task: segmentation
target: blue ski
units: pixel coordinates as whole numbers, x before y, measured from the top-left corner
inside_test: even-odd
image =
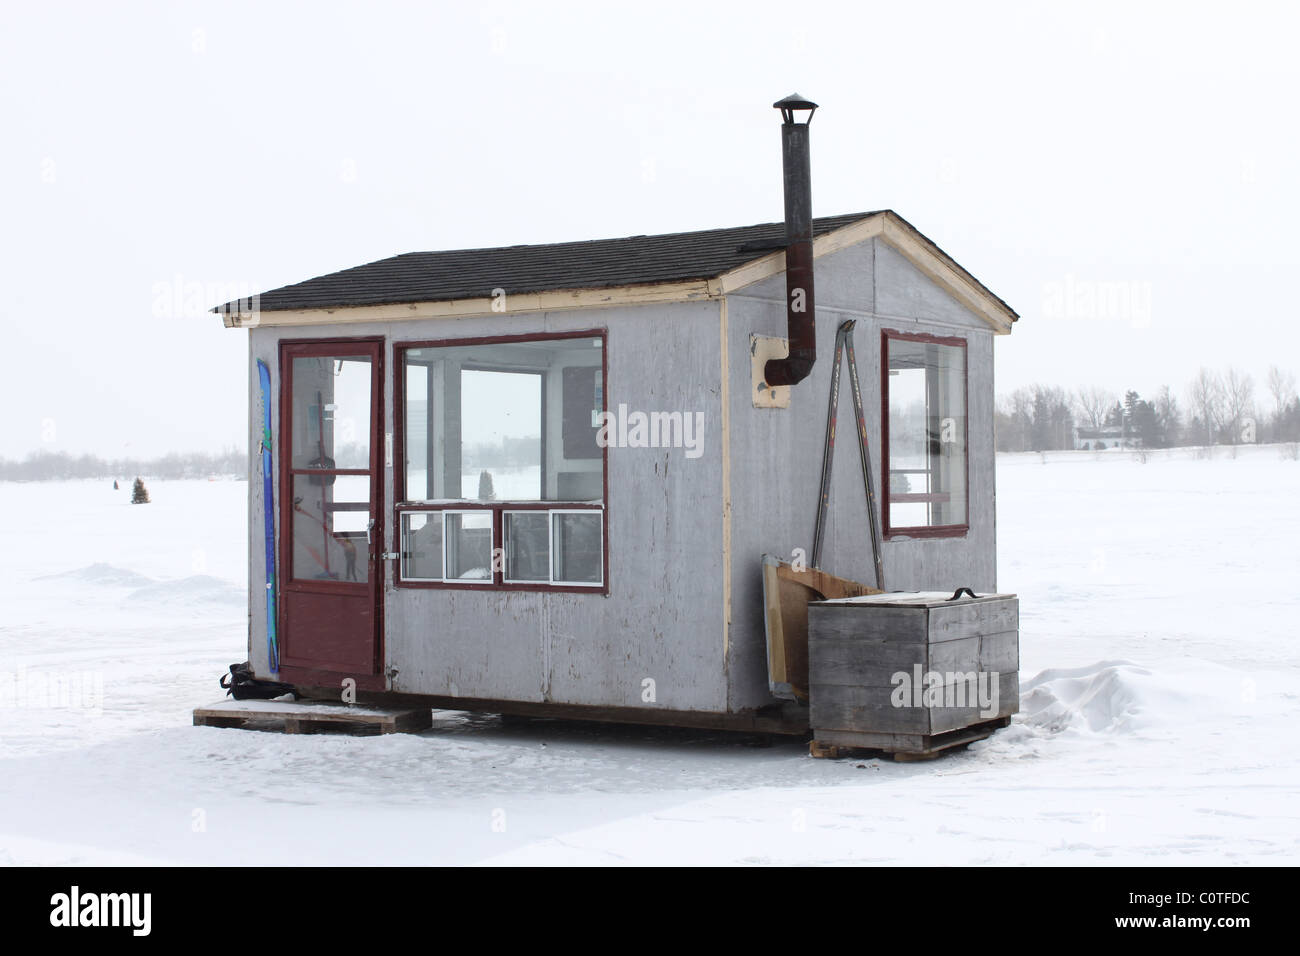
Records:
[[[269,667],[273,675],[279,672],[279,658],[277,632],[274,501],[273,496],[271,408],[271,389],[270,370],[266,363],[259,359],[257,363],[258,367],[262,421],[261,452],[261,463],[263,478],[266,582],[267,638]]]

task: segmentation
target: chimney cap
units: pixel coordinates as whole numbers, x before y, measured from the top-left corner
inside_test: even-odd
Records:
[[[805,109],[814,110],[818,108],[818,104],[806,99],[797,93],[793,93],[783,99],[779,100],[773,104],[773,108],[785,110],[801,110]]]
[[[795,111],[809,110],[805,125],[809,124],[818,105],[811,101],[804,98],[796,92],[774,103],[773,107],[782,111],[783,124],[795,124]]]

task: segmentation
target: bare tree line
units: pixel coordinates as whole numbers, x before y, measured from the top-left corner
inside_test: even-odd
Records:
[[[172,453],[151,459],[135,458],[107,459],[87,454],[76,455],[65,452],[35,451],[19,461],[0,458],[0,480],[27,481],[74,479],[116,479],[131,480],[138,476],[165,479],[200,478],[216,476],[246,477],[248,469],[247,453],[232,446],[219,453]]]
[[[1221,373],[1202,366],[1184,390],[1185,408],[1166,384],[1147,400],[1131,389],[1122,396],[1094,384],[1070,391],[1057,386],[1037,384],[1023,387],[998,399],[996,413],[998,451],[1037,451],[1086,447],[1110,447],[1117,441],[1125,447],[1157,448],[1178,446],[1300,441],[1300,401],[1294,372],[1274,366],[1269,369],[1264,394],[1258,394],[1253,377],[1232,366]]]
[[[995,414],[998,451],[1037,451],[1075,448],[1077,444],[1092,444],[1096,439],[1076,439],[1076,428],[1093,433],[1118,431],[1127,446],[1148,448],[1263,442],[1300,442],[1300,404],[1295,373],[1274,366],[1269,369],[1263,394],[1258,394],[1252,376],[1231,367],[1220,373],[1203,366],[1185,387],[1185,412],[1169,386],[1162,386],[1151,399],[1143,399],[1134,389],[1120,397],[1110,390],[1093,385],[1068,390],[1056,385],[1026,385],[998,399]],[[0,459],[0,480],[120,479],[138,476],[172,479],[224,476],[247,477],[247,453],[232,446],[219,453],[171,453],[161,457],[108,459],[93,455],[38,450],[19,460]],[[532,449],[518,449],[527,458]],[[533,438],[519,444],[537,443]]]

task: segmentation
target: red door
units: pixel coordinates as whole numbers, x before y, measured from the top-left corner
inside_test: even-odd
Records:
[[[281,476],[280,499],[282,575],[280,623],[282,678],[294,683],[336,687],[349,676],[363,689],[382,688],[379,607],[379,549],[382,543],[380,402],[382,377],[382,340],[319,340],[311,342],[287,342],[281,344]]]

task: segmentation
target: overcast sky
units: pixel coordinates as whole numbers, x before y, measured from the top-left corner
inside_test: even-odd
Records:
[[[1238,364],[1261,380],[1272,362],[1300,371],[1300,326],[1292,279],[1298,259],[1297,15],[1284,4],[894,4],[746,3],[727,4],[221,3],[5,4],[0,39],[0,271],[4,347],[2,455],[14,457],[42,447],[114,455],[217,448],[245,442],[246,336],[202,311],[222,300],[412,250],[586,239],[778,221],[782,214],[777,99],[794,90],[822,104],[811,129],[814,214],[894,208],[1022,314],[1014,334],[997,342],[999,392],[1033,381],[1181,391],[1198,366]]]

